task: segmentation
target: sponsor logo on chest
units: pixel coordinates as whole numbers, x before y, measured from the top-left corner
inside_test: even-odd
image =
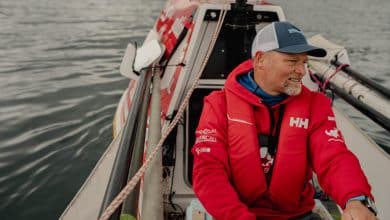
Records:
[[[294,117],[290,117],[290,119],[289,123],[290,127],[292,127],[308,129],[309,121],[309,119],[307,118]]]

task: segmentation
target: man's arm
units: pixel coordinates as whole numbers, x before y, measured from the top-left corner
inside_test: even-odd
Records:
[[[364,206],[357,206],[355,205],[346,207],[347,201],[352,198],[357,196],[364,195],[373,198],[371,192],[371,188],[362,170],[358,160],[354,154],[347,149],[344,140],[340,131],[337,127],[334,114],[331,108],[330,100],[322,95],[317,95],[313,100],[312,111],[312,115],[311,119],[313,123],[310,132],[310,158],[314,170],[317,174],[320,184],[327,193],[343,208],[345,208],[345,213],[353,212],[358,213],[362,212],[367,214],[368,209]]]
[[[226,120],[226,110],[220,107],[222,103],[217,102],[223,101],[214,95],[205,99],[202,113],[196,133],[196,141],[193,147],[192,152],[194,156],[193,179],[193,188],[195,193],[208,212],[217,220],[223,219],[228,220],[232,219],[255,220],[256,216],[250,212],[247,206],[241,202],[235,190],[230,183],[229,179],[230,175],[230,169],[228,161],[228,153],[226,149],[227,145]]]

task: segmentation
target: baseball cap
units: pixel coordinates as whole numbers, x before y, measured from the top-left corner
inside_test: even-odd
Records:
[[[253,41],[252,46],[252,57],[255,56],[257,51],[261,51],[265,52],[270,51],[276,51],[286,53],[290,53],[294,54],[299,53],[306,53],[310,56],[318,57],[322,57],[326,56],[326,50],[308,44],[306,38],[301,30],[296,27],[288,22],[274,22],[267,25],[262,29],[258,32]]]

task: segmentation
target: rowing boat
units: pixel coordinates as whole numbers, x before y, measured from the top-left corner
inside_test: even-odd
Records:
[[[120,69],[121,74],[129,79],[129,85],[124,91],[118,105],[114,120],[114,138],[79,191],[63,213],[60,219],[172,219],[211,219],[197,199],[192,190],[192,156],[190,150],[194,142],[194,133],[201,110],[203,98],[212,91],[222,88],[227,75],[236,65],[249,58],[251,42],[257,31],[270,22],[287,20],[281,7],[263,2],[255,2],[247,3],[243,0],[234,2],[171,0],[165,6],[152,29],[147,36],[142,46],[138,48],[133,44],[128,45]],[[310,58],[309,63],[313,73],[304,79],[305,85],[313,90],[331,90],[387,129],[390,114],[389,98],[386,94],[386,88],[377,89],[360,78],[354,77],[347,73],[349,62],[347,51],[341,46],[335,44],[318,35],[310,39],[311,43],[327,49],[328,56],[321,59]],[[344,135],[347,146],[357,155],[371,183],[381,219],[390,219],[390,210],[385,208],[390,202],[390,179],[386,177],[386,168],[390,167],[390,157],[345,114],[338,108],[334,107],[337,123]],[[339,218],[339,209],[328,199],[320,196],[316,203],[315,210],[325,219]],[[322,81],[320,86],[312,81]]]

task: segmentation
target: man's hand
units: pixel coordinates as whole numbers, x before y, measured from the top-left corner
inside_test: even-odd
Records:
[[[365,206],[359,201],[349,201],[342,215],[342,220],[375,220],[377,219],[375,215]]]

